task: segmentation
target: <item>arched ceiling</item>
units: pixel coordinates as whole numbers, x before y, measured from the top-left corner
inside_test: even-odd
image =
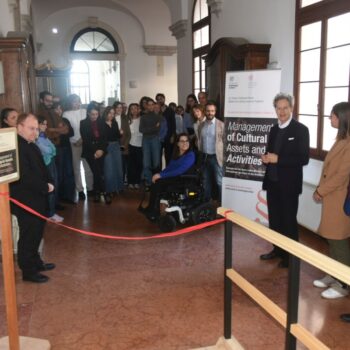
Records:
[[[176,44],[175,40],[172,36],[168,28],[172,23],[172,17],[174,8],[174,4],[173,0],[101,0],[61,0],[57,1],[37,0],[32,0],[32,9],[33,11],[34,23],[40,23],[54,13],[65,9],[81,7],[96,7],[116,10],[134,18],[139,22],[144,31],[145,45],[163,45],[166,43],[160,43],[156,42],[157,34],[161,30],[163,33],[168,32],[168,45],[172,45]],[[182,2],[183,0],[178,1]]]

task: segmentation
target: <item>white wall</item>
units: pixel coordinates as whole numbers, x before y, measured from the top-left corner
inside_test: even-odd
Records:
[[[122,41],[122,46],[125,50],[121,56],[125,56],[121,69],[125,71],[122,73],[122,95],[127,103],[138,101],[144,95],[154,96],[157,92],[164,92],[167,97],[167,101],[173,100],[177,101],[177,59],[176,55],[164,57],[164,76],[157,76],[157,61],[155,56],[150,56],[146,54],[143,48],[144,42],[144,30],[139,21],[136,20],[134,16],[130,16],[120,11],[98,7],[78,7],[58,11],[44,18],[34,14],[35,26],[36,40],[43,44],[41,50],[37,54],[37,65],[43,64],[49,59],[54,66],[63,67],[69,65],[69,45],[76,31],[71,30],[81,23],[86,23],[89,16],[96,16],[100,22],[112,28],[118,35]],[[159,30],[157,36],[154,33],[152,45],[163,45],[170,34],[167,29]],[[59,29],[59,34],[55,35],[51,33],[51,28],[55,26]],[[129,88],[129,81],[137,81],[137,88]]]
[[[211,20],[211,40],[212,46],[218,38],[227,37],[240,37],[246,39],[252,43],[262,43],[271,44],[270,57],[270,62],[277,62],[282,71],[282,81],[281,90],[287,92],[293,93],[294,55],[294,30],[295,8],[295,0],[247,0],[243,1],[239,0],[227,0],[223,1],[222,12],[217,16],[212,13]],[[179,100],[183,101],[187,94],[192,91],[192,36],[191,25],[193,4],[193,0],[188,0],[187,4],[188,22],[186,37],[178,40],[178,50],[179,56],[178,60],[179,82]]]
[[[0,20],[0,37],[6,37],[8,31],[14,31],[15,29],[13,13],[11,9],[9,7],[8,1],[2,0],[0,2],[0,15],[1,13]]]
[[[193,0],[189,0],[187,4],[187,14],[189,18],[179,18],[176,20],[184,19],[188,19],[187,26],[186,36],[179,39],[178,42],[178,84],[179,104],[186,105],[186,99],[187,95],[193,92],[192,79],[192,25],[191,20],[192,16]],[[182,16],[185,11],[180,12],[181,17]]]
[[[281,91],[293,93],[294,67],[294,43],[295,21],[295,0],[244,0],[224,0],[221,13],[217,16],[212,13],[211,22],[211,41],[213,45],[217,39],[224,37],[241,37],[252,43],[262,43],[271,44],[270,57],[270,62],[277,62],[282,71]],[[309,165],[304,168],[304,178],[303,193],[300,198],[298,221],[307,228],[316,231],[319,223],[321,207],[312,201],[312,194],[318,184],[323,162],[311,159]],[[178,40],[179,101],[183,102],[188,93],[192,91],[192,54],[191,23],[193,0],[188,0],[188,24],[186,37]]]
[[[240,37],[246,39],[252,43],[262,43],[271,44],[270,57],[270,62],[277,61],[282,69],[282,83],[281,90],[287,92],[293,92],[294,47],[295,0],[246,0],[244,1],[238,0],[223,1],[223,7],[219,17],[212,15],[212,45],[218,39],[222,37]]]

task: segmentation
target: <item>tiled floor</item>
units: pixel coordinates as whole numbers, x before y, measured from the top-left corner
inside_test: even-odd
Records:
[[[188,349],[214,345],[223,332],[223,227],[215,227],[179,237],[148,241],[128,242],[91,238],[48,224],[46,230],[44,255],[47,262],[56,262],[57,268],[47,274],[52,278],[48,284],[38,285],[22,281],[20,274],[16,269],[17,289],[20,319],[20,334],[50,340],[53,350],[122,350],[126,349],[145,350],[163,350]],[[160,232],[136,210],[140,194],[127,192],[115,199],[111,206],[87,202],[74,206],[68,206],[60,214],[65,217],[65,224],[107,234],[134,236],[145,236]],[[338,317],[341,312],[350,311],[349,297],[332,301],[321,299],[319,289],[312,287],[312,280],[323,274],[303,263],[301,279],[300,322],[332,349],[339,350],[350,350],[350,324],[342,323]],[[269,244],[234,226],[234,267],[252,283],[282,307],[286,308],[286,290],[287,270],[276,268],[277,262],[261,262],[258,257],[271,248]],[[234,287],[233,298],[233,334],[246,349],[259,350],[275,350],[284,348],[284,330],[241,291]],[[1,271],[0,288],[0,336],[7,334],[3,290],[3,280]],[[302,233],[302,242],[323,251],[327,248],[321,239],[310,233]]]

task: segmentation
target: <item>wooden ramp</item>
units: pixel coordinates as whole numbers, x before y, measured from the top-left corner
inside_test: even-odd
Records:
[[[205,347],[194,349],[190,349],[193,350],[244,350],[244,349],[237,340],[233,337],[230,339],[228,339],[228,340],[221,336],[216,344],[217,345]]]

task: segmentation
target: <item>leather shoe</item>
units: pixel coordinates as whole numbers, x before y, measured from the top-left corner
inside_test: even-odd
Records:
[[[342,314],[340,317],[343,321],[348,322],[350,323],[350,313],[346,313],[348,314]]]
[[[273,250],[268,253],[260,255],[260,259],[263,260],[269,260],[277,258],[281,257],[280,256],[275,250]]]
[[[44,263],[39,269],[39,271],[47,271],[55,269],[56,265],[53,263]]]
[[[49,279],[49,277],[39,273],[32,275],[23,275],[23,281],[27,281],[37,283],[44,283],[48,281]]]

